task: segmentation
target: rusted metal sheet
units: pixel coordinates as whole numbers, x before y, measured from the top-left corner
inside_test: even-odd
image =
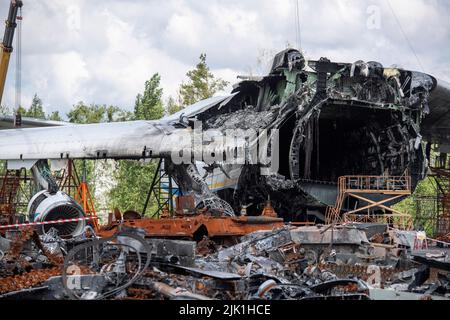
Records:
[[[193,217],[180,217],[160,219],[144,219],[123,221],[122,226],[134,228],[139,228],[145,230],[147,236],[156,237],[181,237],[196,238],[198,235],[200,241],[205,235],[211,238],[217,237],[242,236],[260,230],[271,230],[284,226],[283,219],[279,218],[260,216],[250,217],[252,216],[242,217],[214,217],[201,214]],[[103,228],[99,233],[100,236],[106,237],[115,233],[120,222],[113,222],[112,224]]]
[[[59,267],[58,268],[54,267],[56,268],[48,269],[34,270],[28,273],[20,275],[16,275],[11,277],[0,279],[0,294],[11,292],[33,287],[43,283],[51,277],[60,275],[61,271]]]

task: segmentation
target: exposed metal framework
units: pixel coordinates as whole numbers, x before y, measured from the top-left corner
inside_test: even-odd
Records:
[[[328,207],[326,214],[327,223],[335,223],[339,221],[348,222],[379,222],[391,224],[403,229],[408,229],[412,227],[412,217],[388,206],[388,204],[410,195],[411,195],[411,177],[406,173],[401,176],[343,176],[338,179],[338,196],[334,207]],[[355,205],[355,209],[352,210],[348,208],[352,198],[359,202],[366,203],[368,205]],[[378,200],[373,200],[368,195],[379,195]],[[390,214],[380,214],[375,211],[382,210]],[[348,200],[346,208],[344,208],[344,202]],[[344,211],[343,215],[340,214]]]
[[[85,162],[83,165],[83,171],[81,179],[72,160],[69,160],[67,167],[63,171],[60,179],[59,186],[60,189],[72,197],[82,206],[86,216],[94,218],[92,221],[95,229],[98,230],[99,226],[97,216],[93,199],[87,182],[86,173]]]
[[[18,221],[17,213],[21,213],[21,209],[25,210],[29,201],[31,196],[31,192],[27,192],[26,187],[32,179],[27,173],[26,169],[20,170],[5,170],[4,174],[0,178],[0,223],[14,223]]]
[[[436,182],[437,199],[436,206],[437,217],[436,224],[436,235],[440,236],[448,234],[450,231],[450,170],[444,167],[445,168],[432,168],[432,175]]]
[[[437,208],[437,201],[436,190],[434,195],[424,196],[412,196],[415,204],[415,218],[414,225],[421,229],[425,230],[429,234],[433,237],[436,233],[436,227],[439,216]]]
[[[433,154],[430,158],[430,172],[429,176],[433,184],[434,189],[433,194],[427,195],[419,195],[414,197],[416,211],[415,224],[418,225],[435,237],[446,236],[450,231],[450,163],[448,160],[448,155],[444,153],[439,154]]]
[[[59,180],[59,189],[67,194],[72,197],[75,197],[78,187],[80,184],[80,179],[77,171],[72,160],[69,160],[67,165],[65,169],[62,170],[61,175],[56,179]]]
[[[156,170],[149,190],[147,196],[142,213],[142,216],[145,216],[151,200],[152,198],[156,201],[157,205],[157,209],[151,215],[151,217],[160,217],[163,211],[168,211],[170,216],[174,216],[174,197],[179,191],[179,189],[174,182],[171,175],[165,171],[165,167],[164,158],[162,158],[158,161],[158,165]]]

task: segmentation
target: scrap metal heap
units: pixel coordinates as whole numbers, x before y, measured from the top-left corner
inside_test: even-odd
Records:
[[[296,227],[288,225],[270,230],[254,232],[240,238],[237,244],[225,246],[204,237],[200,242],[148,237],[143,229],[122,226],[121,230],[109,238],[98,238],[91,228],[76,238],[62,239],[54,228],[44,235],[39,235],[31,228],[10,232],[1,240],[0,281],[0,299],[183,299],[202,300],[213,299],[286,300],[369,299],[450,299],[450,262],[447,248],[428,250],[417,233],[392,229],[383,224],[368,223],[339,225]]]

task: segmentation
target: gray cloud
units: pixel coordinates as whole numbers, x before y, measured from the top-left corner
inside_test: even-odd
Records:
[[[47,112],[58,110],[66,112],[79,100],[91,103],[113,104],[128,109],[132,108],[136,94],[143,89],[144,82],[155,72],[161,73],[165,96],[174,95],[187,70],[196,63],[201,52],[206,52],[212,71],[234,83],[238,74],[263,71],[256,63],[259,56],[268,61],[270,55],[290,45],[295,45],[295,0],[270,1],[266,0],[213,0],[206,2],[198,0],[107,0],[92,1],[86,0],[25,0],[23,30],[23,104],[28,105],[35,91],[44,101]],[[308,57],[314,59],[325,56],[337,61],[376,60],[387,66],[394,64],[407,68],[425,71],[445,80],[450,80],[449,46],[450,4],[443,0],[389,0],[414,51],[410,47],[386,0],[373,1],[349,0],[334,1],[326,0],[300,0],[302,46]],[[4,101],[10,107],[14,101],[14,58],[12,59]],[[370,7],[379,11],[380,29],[369,29],[366,24],[371,15]],[[3,1],[0,8],[0,17],[5,17],[8,9],[7,1]]]

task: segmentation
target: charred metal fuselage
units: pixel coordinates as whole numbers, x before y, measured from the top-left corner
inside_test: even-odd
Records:
[[[141,159],[165,158],[165,171],[172,175],[183,195],[192,195],[198,208],[216,209],[232,216],[246,209],[248,215],[259,215],[269,197],[278,214],[288,220],[308,220],[310,215],[323,220],[325,208],[335,203],[338,177],[348,175],[399,176],[405,174],[412,175],[412,189],[426,175],[427,155],[423,141],[449,145],[450,129],[447,119],[450,114],[450,86],[427,74],[395,68],[385,68],[378,62],[335,63],[325,58],[307,62],[298,50],[288,49],[276,55],[270,73],[262,77],[244,77],[230,95],[203,100],[176,113],[156,121],[139,121],[82,125],[74,125],[0,131],[0,159],[16,167],[31,166],[41,159],[61,160],[70,159]],[[279,160],[275,171],[270,164],[247,161],[238,164],[228,158],[235,148],[225,143],[220,143],[200,132],[200,152],[190,143],[196,139],[195,126],[200,121],[203,130],[224,133],[230,130],[252,130],[258,134],[247,141],[250,146],[266,132],[270,142],[269,152],[273,163],[275,152]],[[189,154],[187,163],[173,160],[182,154]],[[218,161],[217,155],[227,155]],[[268,170],[262,174],[262,167]]]
[[[412,177],[413,189],[426,172],[426,163],[420,131],[422,121],[430,111],[427,99],[437,83],[433,77],[422,73],[383,67],[380,63],[359,61],[353,64],[331,62],[326,58],[309,62],[307,67],[303,56],[296,50],[286,50],[276,55],[270,75],[262,78],[244,80],[235,87],[236,96],[227,104],[219,109],[212,108],[197,117],[207,123],[208,129],[250,128],[279,129],[280,152],[280,162],[278,174],[261,176],[257,166],[243,165],[237,188],[232,193],[221,191],[222,197],[233,204],[235,210],[248,203],[262,203],[270,196],[277,212],[287,218],[306,218],[309,209],[322,211],[324,205],[333,205],[336,198],[336,183],[339,176],[350,175],[403,175],[407,170]],[[249,208],[250,214],[260,212],[260,208],[254,206]]]

